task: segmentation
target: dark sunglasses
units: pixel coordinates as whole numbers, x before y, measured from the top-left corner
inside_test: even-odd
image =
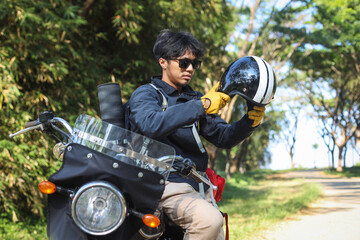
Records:
[[[179,67],[185,69],[187,69],[188,68],[191,63],[192,65],[195,70],[199,69],[201,65],[201,61],[200,61],[196,59],[192,60],[186,58],[184,59],[180,59],[170,58],[165,60],[175,60],[179,61]]]

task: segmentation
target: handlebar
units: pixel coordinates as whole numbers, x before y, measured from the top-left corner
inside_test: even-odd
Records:
[[[192,169],[191,168],[190,175],[192,177],[198,182],[200,181],[205,183],[211,187],[212,189],[216,191],[217,190],[217,186],[213,185],[208,179],[198,173],[196,170]]]
[[[40,125],[36,125],[34,126],[28,127],[17,132],[13,134],[10,134],[9,137],[12,138],[17,135],[23,134],[29,131],[34,130],[42,130],[44,129],[42,124],[38,124]]]
[[[199,183],[203,182],[208,185],[214,190],[217,190],[217,186],[213,185],[210,181],[210,180],[205,177],[198,172],[193,162],[189,159],[184,158],[181,156],[175,156],[175,161],[177,161],[179,163],[177,167],[176,164],[177,166],[176,162],[173,166],[174,170],[178,172],[183,175],[188,176],[186,177],[191,177],[196,181]],[[163,157],[158,160],[162,161],[167,158],[166,157],[166,156]]]
[[[69,123],[65,120],[61,118],[57,117],[55,117],[49,122],[55,123],[59,123],[64,127],[65,127],[67,131],[71,134],[73,134],[73,129]]]
[[[35,126],[41,123],[37,120],[33,120],[35,121],[26,122],[25,124],[25,128],[27,128]]]
[[[44,131],[46,127],[45,126],[49,125],[55,128],[55,127],[53,124],[59,123],[61,125],[71,134],[73,133],[73,130],[70,124],[65,120],[61,118],[57,117],[52,117],[54,118],[48,119],[48,120],[43,122],[39,121],[39,119],[25,123],[25,129],[23,129],[19,131],[12,134],[9,134],[9,137],[12,138],[15,136],[22,134],[23,134],[32,130],[39,130]],[[57,129],[56,129],[57,131],[59,130]]]

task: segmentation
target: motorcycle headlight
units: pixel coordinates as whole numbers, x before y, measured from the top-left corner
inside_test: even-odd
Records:
[[[126,203],[123,196],[116,186],[107,182],[95,181],[84,185],[77,191],[73,199],[71,207],[72,212],[72,216],[77,226],[81,228],[85,232],[94,235],[105,235],[110,233],[117,229],[124,221],[126,216]]]

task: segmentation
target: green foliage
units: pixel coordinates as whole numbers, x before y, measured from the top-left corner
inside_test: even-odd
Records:
[[[266,164],[271,162],[271,155],[268,149],[270,143],[276,141],[276,137],[281,129],[281,121],[284,117],[283,112],[278,112],[268,106],[264,117],[263,122],[255,131],[250,140],[252,144],[250,145],[246,155],[246,162],[250,169],[255,169],[261,166],[265,166]]]
[[[4,217],[14,222],[22,222],[29,216],[44,217],[45,198],[37,189],[37,183],[46,179],[61,165],[60,161],[54,160],[51,153],[54,141],[38,133],[34,133],[9,139],[9,134],[22,129],[25,122],[35,119],[40,112],[49,110],[73,123],[80,112],[98,117],[97,85],[106,82],[120,82],[125,102],[138,85],[149,82],[150,76],[158,74],[159,70],[152,53],[152,48],[158,33],[162,28],[190,31],[206,45],[208,51],[204,61],[204,67],[197,75],[198,79],[210,78],[215,79],[219,78],[221,71],[221,56],[226,55],[225,48],[233,26],[233,10],[226,1],[165,1],[143,0],[139,1],[99,0],[87,5],[89,1],[71,0],[2,0],[0,4],[0,98],[0,212],[5,213]],[[195,89],[202,89],[203,81],[192,81]]]
[[[120,40],[126,40],[121,42],[123,46],[117,54],[117,61],[121,61],[125,64],[118,65],[115,72],[118,73],[122,83],[126,84],[130,82],[138,86],[148,82],[151,75],[160,74],[158,66],[155,62],[153,57],[152,48],[158,34],[162,29],[167,28],[176,31],[191,31],[198,39],[204,43],[207,49],[207,53],[203,60],[204,63],[200,71],[196,73],[196,79],[203,79],[208,76],[211,79],[219,79],[223,65],[221,62],[222,57],[226,55],[225,48],[234,26],[233,11],[226,1],[193,1],[189,0],[179,1],[160,1],[142,0],[140,1],[127,1],[126,4],[121,3],[114,17],[114,22],[117,35],[115,36]],[[203,80],[199,81],[192,81],[192,84],[195,89],[203,89]],[[124,95],[129,98],[130,92]]]
[[[45,219],[41,220],[34,219],[30,218],[25,219],[24,222],[14,223],[10,221],[5,218],[0,218],[0,238],[4,240],[22,239],[25,240],[34,240],[47,239],[46,230],[46,223]]]
[[[80,62],[79,54],[76,50],[77,39],[81,39],[79,33],[76,29],[86,23],[78,14],[79,7],[73,6],[67,1],[10,1],[6,0],[0,2],[0,8],[4,10],[0,16],[1,27],[0,39],[2,43],[0,47],[0,82],[1,86],[0,101],[2,123],[0,127],[0,170],[0,204],[0,211],[5,212],[13,222],[22,221],[30,214],[44,216],[44,198],[37,189],[37,184],[48,177],[54,164],[50,153],[52,149],[48,140],[38,134],[17,137],[13,140],[9,139],[9,133],[20,130],[26,121],[33,120],[39,112],[47,110],[59,111],[63,114],[69,114],[83,110],[92,109],[87,107],[82,109],[75,105],[76,100],[87,102],[80,98],[89,98],[85,91],[76,94],[76,90],[83,89],[84,85],[71,82],[74,72],[70,70]]]
[[[264,118],[262,124],[254,131],[252,135],[241,143],[240,143],[238,147],[235,147],[230,150],[230,158],[231,156],[233,167],[237,158],[240,161],[236,164],[243,164],[246,170],[253,170],[265,165],[271,161],[271,155],[269,149],[270,142],[277,141],[276,137],[281,129],[281,122],[284,117],[284,112],[274,110],[271,106],[267,106]],[[243,117],[245,113],[246,107],[246,102],[242,99],[238,99],[233,110],[231,117],[230,123],[237,121]],[[219,157],[219,163],[218,161],[219,169],[221,170],[225,169],[225,151],[222,151],[222,153]],[[237,169],[241,166],[237,165],[236,167]]]

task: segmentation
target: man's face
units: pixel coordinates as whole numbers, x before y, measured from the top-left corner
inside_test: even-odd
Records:
[[[163,74],[162,79],[164,81],[175,88],[180,92],[181,92],[183,86],[184,86],[190,83],[192,77],[195,71],[193,64],[188,64],[190,65],[186,68],[181,68],[179,65],[179,60],[168,60],[161,58],[159,60],[159,64],[160,64],[163,70]],[[188,51],[182,56],[178,57],[174,57],[174,59],[184,59],[195,60],[195,56],[192,52]]]

